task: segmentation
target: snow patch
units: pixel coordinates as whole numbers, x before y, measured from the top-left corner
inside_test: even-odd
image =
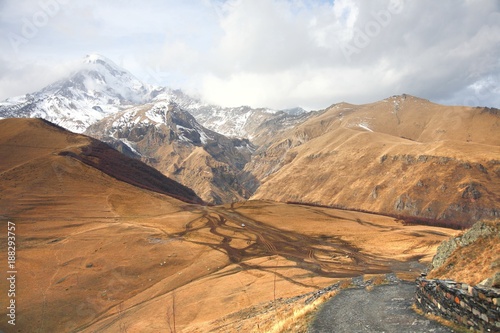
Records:
[[[371,130],[366,124],[360,123],[362,124],[358,124],[358,126],[370,132],[373,132],[373,130]]]
[[[203,145],[207,144],[208,140],[212,140],[212,138],[211,138],[203,131],[199,131],[200,137],[200,139]]]
[[[150,119],[153,123],[160,124],[161,124],[165,123],[166,115],[168,111],[168,103],[162,102],[158,103],[156,103],[152,108],[145,113],[146,117]]]
[[[133,144],[128,140],[124,138],[120,138],[119,140],[127,146],[131,151],[140,156],[142,155],[135,149],[135,148]]]

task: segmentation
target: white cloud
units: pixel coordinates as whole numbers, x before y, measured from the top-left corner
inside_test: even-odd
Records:
[[[102,53],[144,80],[177,88],[197,89],[207,99],[218,104],[264,106],[280,108],[299,106],[310,108],[322,108],[342,100],[355,103],[369,102],[400,93],[408,93],[440,102],[455,104],[476,104],[500,107],[498,89],[500,77],[500,3],[496,0],[456,1],[410,0],[241,0],[137,1],[107,1],[65,2],[27,43],[20,45],[20,52],[15,53],[7,36],[14,34],[22,35],[23,22],[31,20],[42,9],[38,0],[3,0],[0,13],[0,46],[5,60],[0,68],[0,98],[39,89],[51,79],[59,77],[64,68],[59,65],[79,58],[90,52]],[[45,3],[62,0],[40,0]]]
[[[216,57],[223,60],[204,79],[204,94],[214,102],[229,104],[245,103],[275,107],[288,107],[298,104],[305,107],[320,108],[341,100],[357,103],[384,98],[391,95],[406,92],[437,101],[453,101],[457,104],[466,99],[457,96],[457,92],[471,92],[470,86],[488,77],[491,86],[498,86],[500,43],[499,4],[493,0],[468,2],[444,1],[425,1],[413,2],[402,0],[378,1],[336,1],[332,4],[318,2],[307,7],[304,2],[239,0],[228,3],[222,24],[225,34],[218,44]],[[493,95],[485,95],[477,102],[499,106]],[[230,92],[231,97],[225,97],[225,92]]]
[[[45,86],[65,77],[76,69],[80,62],[69,61],[64,63],[59,63],[57,67],[50,61],[48,62],[43,59],[24,61],[16,60],[15,62],[10,59],[0,58],[0,73],[2,73],[0,77],[0,91],[4,99],[36,91]]]

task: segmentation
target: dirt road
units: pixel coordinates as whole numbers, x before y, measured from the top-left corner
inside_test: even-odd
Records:
[[[400,283],[396,285],[387,285],[375,287],[372,291],[368,291],[364,288],[349,289],[345,290],[328,302],[324,306],[318,313],[310,328],[308,333],[329,333],[374,332],[397,333],[403,332],[410,333],[420,333],[427,332],[446,333],[454,331],[417,314],[411,309],[415,288],[414,283]]]

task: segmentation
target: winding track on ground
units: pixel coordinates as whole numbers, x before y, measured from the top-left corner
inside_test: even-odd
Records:
[[[369,273],[383,273],[389,271],[390,261],[360,252],[357,248],[342,240],[333,238],[328,241],[290,231],[279,229],[263,223],[242,214],[231,208],[220,208],[214,209],[205,209],[200,219],[204,222],[196,228],[192,228],[192,225],[186,226],[186,230],[171,237],[185,237],[189,239],[189,233],[207,228],[210,233],[222,239],[217,243],[212,243],[196,241],[196,243],[208,246],[226,253],[232,263],[243,264],[245,260],[258,257],[279,255],[295,262],[296,266],[322,276],[335,277],[349,277]],[[245,247],[237,246],[233,243],[233,237],[228,236],[236,232],[240,237],[243,236],[250,241]],[[270,268],[256,267],[252,266],[251,268],[264,270]],[[338,258],[348,258],[350,262]],[[332,260],[326,260],[321,258],[332,258]]]
[[[314,275],[337,278],[389,272],[394,261],[359,252],[358,248],[347,242],[335,237],[331,237],[327,240],[277,228],[263,223],[244,215],[232,208],[219,207],[215,208],[205,208],[195,210],[201,214],[196,218],[186,223],[183,231],[174,234],[170,234],[159,228],[168,240],[181,240],[207,246],[226,254],[230,263],[240,266],[222,274],[233,274],[241,270],[258,270],[271,272],[280,278],[301,286],[319,288],[313,285],[307,285],[291,276],[281,273],[279,269],[284,269],[297,267],[310,272]],[[275,256],[280,256],[289,260],[292,264],[278,265],[278,259],[275,266],[267,264],[262,266],[249,263],[249,259]],[[103,313],[99,314],[96,319],[79,328],[81,330],[106,319],[112,318],[104,327],[108,327],[120,319],[107,309]],[[122,311],[129,311],[157,298],[164,294],[158,294],[153,297]],[[199,233],[215,235],[215,239],[208,237],[204,240]]]

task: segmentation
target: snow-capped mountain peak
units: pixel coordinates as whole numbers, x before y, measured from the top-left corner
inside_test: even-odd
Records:
[[[228,108],[205,103],[201,99],[190,96],[178,89],[173,89],[165,87],[154,87],[142,82],[129,72],[109,59],[99,54],[89,54],[83,58],[79,67],[72,73],[65,78],[49,85],[39,91],[21,96],[10,98],[0,103],[0,118],[16,117],[43,118],[74,132],[83,132],[91,125],[105,117],[123,110],[148,104],[163,103],[175,103],[182,109],[187,111],[202,125],[211,130],[231,137],[252,138],[260,124],[283,114],[297,115],[306,112],[299,108],[281,111],[264,108],[255,109],[245,106]]]
[[[109,63],[113,63],[111,60],[99,54],[93,53],[89,54],[87,54],[84,58],[83,63],[90,63],[88,64],[100,62]]]
[[[95,54],[89,54],[83,60],[80,67],[66,78],[53,83],[37,92],[14,98],[0,104],[0,117],[41,117],[75,132],[83,132],[87,127],[105,116],[132,106],[148,102],[151,98],[152,87],[140,81],[130,73],[103,56]]]
[[[95,54],[85,56],[79,69],[67,78],[54,83],[43,89],[42,92],[49,93],[63,92],[70,95],[83,95],[100,103],[101,109],[104,104],[117,104],[127,105],[143,103],[149,100],[152,87],[142,82],[126,70],[120,67],[110,60],[102,56]]]

